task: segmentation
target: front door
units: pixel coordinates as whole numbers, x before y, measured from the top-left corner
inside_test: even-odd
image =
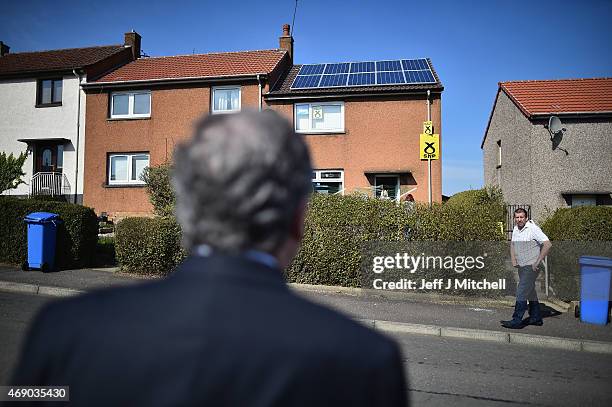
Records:
[[[35,173],[42,172],[53,172],[58,171],[57,164],[58,154],[58,150],[57,145],[39,145],[36,149],[35,169]]]

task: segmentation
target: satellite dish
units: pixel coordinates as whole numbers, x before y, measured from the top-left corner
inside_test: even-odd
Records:
[[[549,121],[548,128],[551,134],[551,136],[553,136],[561,132],[567,131],[566,130],[566,129],[562,127],[562,123],[560,119],[556,116],[550,116]]]
[[[550,116],[548,126],[545,126],[549,131],[551,137],[552,145],[552,149],[554,150],[558,149],[564,151],[567,156],[569,154],[567,150],[559,146],[563,139],[563,135],[566,129],[562,127],[562,123],[560,119],[556,116]]]

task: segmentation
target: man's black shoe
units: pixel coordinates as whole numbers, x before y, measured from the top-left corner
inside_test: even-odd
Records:
[[[502,326],[509,329],[521,329],[525,327],[525,326],[523,323],[523,321],[518,321],[513,320],[509,321],[502,321]]]
[[[543,325],[543,320],[533,320],[530,318],[525,318],[522,322],[523,325],[526,326],[528,325],[541,326]]]

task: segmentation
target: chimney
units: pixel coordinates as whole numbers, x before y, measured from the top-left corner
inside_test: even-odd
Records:
[[[0,57],[5,55],[8,54],[9,54],[10,47],[2,42],[1,40],[0,42]]]
[[[130,32],[125,33],[124,38],[124,46],[132,48],[132,54],[134,60],[139,58],[141,54],[141,36],[133,30]]]
[[[283,27],[283,34],[279,39],[279,44],[281,49],[284,49],[288,51],[291,62],[292,64],[293,62],[293,45],[294,41],[293,38],[290,33],[290,25],[288,24],[284,24]]]

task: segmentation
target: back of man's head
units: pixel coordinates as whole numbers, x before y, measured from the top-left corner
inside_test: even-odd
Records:
[[[202,243],[220,251],[235,252],[251,249],[273,252],[279,248],[287,237],[296,212],[311,190],[311,163],[307,147],[301,136],[296,135],[289,123],[277,113],[267,110],[262,112],[246,111],[234,114],[211,115],[200,121],[196,126],[193,139],[177,147],[174,158],[175,165],[174,184],[177,196],[177,216],[183,231],[184,243],[189,250]]]

